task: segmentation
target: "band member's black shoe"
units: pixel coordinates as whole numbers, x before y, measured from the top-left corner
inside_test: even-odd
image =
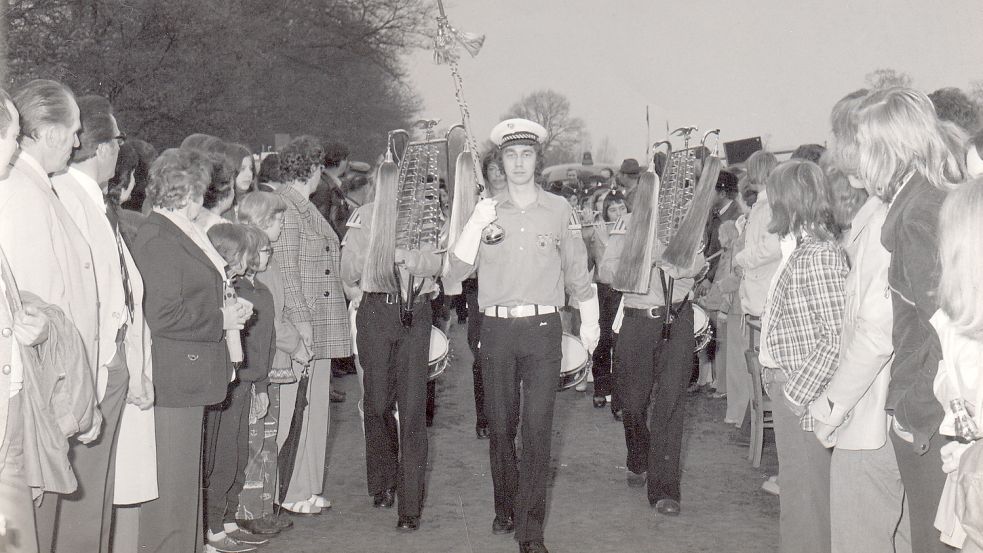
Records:
[[[498,535],[512,533],[514,530],[514,522],[512,517],[501,518],[496,516],[492,525],[492,533]]]
[[[395,499],[395,493],[394,489],[388,489],[374,495],[373,500],[373,506],[377,508],[381,507],[390,508],[394,505]]]
[[[476,435],[477,439],[489,439],[489,431],[487,427],[476,427]]]
[[[607,404],[605,396],[593,396],[593,404],[594,408],[602,408]]]
[[[541,542],[524,542],[520,544],[520,553],[549,553],[545,545]]]
[[[657,511],[661,514],[669,516],[679,516],[681,508],[679,502],[670,498],[665,498],[657,501],[654,506]]]
[[[397,525],[398,530],[407,532],[416,530],[419,528],[420,520],[420,516],[400,516]]]

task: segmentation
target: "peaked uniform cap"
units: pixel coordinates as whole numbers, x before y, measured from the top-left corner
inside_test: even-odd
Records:
[[[542,143],[548,133],[542,125],[526,119],[516,118],[512,118],[501,122],[492,129],[490,136],[491,141],[501,148],[512,145],[521,144],[525,144],[532,145]]]

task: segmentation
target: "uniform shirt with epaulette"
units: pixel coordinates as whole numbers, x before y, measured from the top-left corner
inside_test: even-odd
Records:
[[[565,302],[564,290],[576,301],[588,301],[594,294],[587,266],[587,254],[579,222],[566,199],[537,188],[536,200],[523,208],[515,204],[507,190],[496,196],[496,221],[505,231],[503,242],[493,245],[481,243],[474,267],[478,267],[479,289],[478,301],[480,307],[529,305],[564,306]],[[452,254],[452,279],[456,273],[465,274],[473,268]]]

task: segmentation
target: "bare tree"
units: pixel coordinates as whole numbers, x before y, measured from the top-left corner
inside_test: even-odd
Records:
[[[864,77],[868,87],[875,89],[880,89],[894,87],[911,87],[913,80],[907,73],[888,68],[879,68],[869,73]]]
[[[575,161],[578,157],[578,151],[586,133],[585,125],[582,119],[571,115],[569,100],[562,94],[550,89],[542,89],[528,94],[511,106],[503,118],[524,118],[541,124],[547,130],[547,136],[543,144],[546,165]]]

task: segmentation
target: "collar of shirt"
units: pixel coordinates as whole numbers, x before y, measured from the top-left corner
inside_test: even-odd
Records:
[[[526,209],[533,206],[546,207],[544,200],[544,195],[547,193],[538,186],[535,186],[535,190],[536,194],[534,202],[524,207],[519,207],[518,205],[513,199],[507,188],[495,196],[494,198],[498,203],[499,206],[506,207],[512,207],[518,209]]]
[[[99,185],[94,179],[82,171],[74,167],[70,167],[67,172],[76,180],[91,199],[95,205],[99,207],[104,214],[106,211],[105,198]]]
[[[50,183],[50,180],[48,175],[39,161],[31,155],[23,150],[19,150],[18,159],[22,161],[39,175],[41,176],[44,181]]]
[[[205,231],[199,226],[188,218],[182,213],[177,211],[156,207],[152,210],[169,220],[183,232],[187,237],[193,241],[212,262],[224,279],[226,276],[225,268],[227,264],[223,257],[214,247],[209,240]]]

